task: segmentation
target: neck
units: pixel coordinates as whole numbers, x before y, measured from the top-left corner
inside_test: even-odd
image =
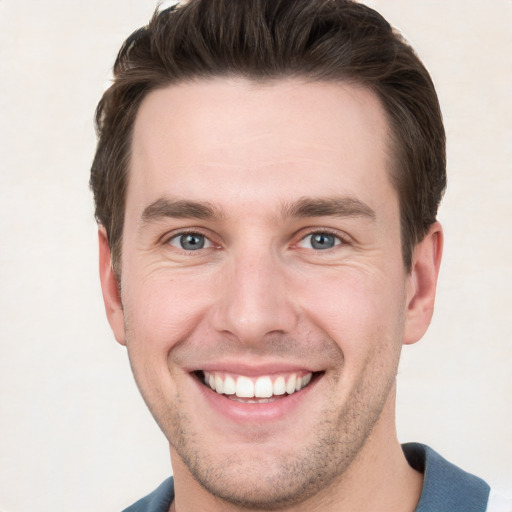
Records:
[[[323,510],[359,512],[366,512],[370,510],[379,510],[379,512],[414,512],[419,501],[423,484],[423,475],[409,466],[397,438],[394,426],[394,411],[393,411],[392,428],[386,427],[386,423],[382,417],[361,451],[345,474],[340,476],[332,495],[337,496],[337,500],[333,502],[332,508],[324,508]],[[392,414],[388,411],[382,414]]]
[[[304,502],[289,507],[272,509],[276,512],[345,512],[366,512],[370,510],[378,510],[382,512],[413,512],[420,498],[423,482],[423,476],[408,465],[396,435],[394,401],[394,389],[390,394],[387,404],[367,441],[348,469],[324,489]],[[212,495],[199,485],[181,459],[171,447],[174,473],[176,498],[171,507],[170,512],[200,512],[207,510],[214,512],[247,512],[247,509],[228,503]],[[250,512],[259,512],[252,508]]]

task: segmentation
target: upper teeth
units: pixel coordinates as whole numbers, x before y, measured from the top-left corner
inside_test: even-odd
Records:
[[[213,390],[219,394],[234,395],[241,398],[268,398],[274,395],[283,395],[286,393],[291,394],[304,388],[310,383],[312,377],[312,373],[294,373],[277,376],[262,376],[255,378],[222,374],[218,372],[211,373],[204,371],[204,382]]]

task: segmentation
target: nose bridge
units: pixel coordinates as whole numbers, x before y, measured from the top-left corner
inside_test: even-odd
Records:
[[[288,295],[288,288],[284,274],[284,264],[273,251],[271,247],[264,247],[260,245],[256,248],[245,247],[233,252],[229,260],[219,291],[219,297],[214,316],[215,328],[219,331],[228,332],[235,336],[241,343],[259,343],[267,334],[279,332],[284,333],[289,332],[295,327],[297,320],[295,308]]]

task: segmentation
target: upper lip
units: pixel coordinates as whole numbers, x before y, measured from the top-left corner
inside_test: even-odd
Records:
[[[198,365],[188,370],[190,373],[199,371],[216,372],[224,372],[234,374],[257,377],[255,376],[278,374],[278,373],[303,372],[311,373],[325,370],[322,368],[315,368],[310,365],[302,363],[296,363],[280,361],[275,361],[255,364],[246,362],[225,360],[221,361],[209,362],[202,365]]]

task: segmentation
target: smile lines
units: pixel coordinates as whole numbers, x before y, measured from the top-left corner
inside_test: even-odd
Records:
[[[274,396],[281,396],[287,394],[291,394],[304,388],[309,384],[312,378],[312,373],[295,372],[286,375],[272,376],[261,376],[256,378],[252,378],[245,376],[234,376],[225,374],[218,372],[209,372],[203,371],[203,382],[211,389],[219,394],[232,395],[241,398],[270,398]]]

